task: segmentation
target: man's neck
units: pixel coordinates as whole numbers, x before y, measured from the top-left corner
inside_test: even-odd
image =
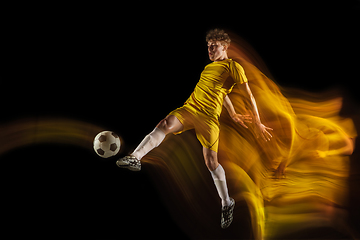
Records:
[[[215,62],[222,61],[228,59],[228,58],[227,54],[224,54],[223,56],[213,62]]]

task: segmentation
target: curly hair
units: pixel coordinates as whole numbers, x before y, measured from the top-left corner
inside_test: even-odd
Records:
[[[207,42],[212,41],[220,41],[222,45],[230,45],[231,40],[229,36],[224,30],[220,29],[213,29],[208,32],[206,36],[206,40]]]

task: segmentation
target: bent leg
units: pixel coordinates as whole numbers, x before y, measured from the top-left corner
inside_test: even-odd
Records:
[[[211,174],[213,179],[219,195],[222,201],[222,206],[225,207],[230,205],[231,201],[229,196],[228,191],[226,180],[225,172],[222,166],[218,163],[217,154],[215,151],[203,147],[203,152],[206,165],[208,168]]]
[[[165,119],[161,120],[159,123],[152,132],[145,136],[145,137],[132,154],[129,154],[139,160],[149,152],[156,147],[160,145],[160,144],[164,139],[167,134],[170,133],[181,131],[183,129],[183,125],[181,123],[176,117],[172,115],[168,115]]]

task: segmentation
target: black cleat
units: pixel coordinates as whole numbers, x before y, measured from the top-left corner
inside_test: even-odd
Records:
[[[125,168],[130,170],[133,171],[140,171],[141,169],[141,161],[136,158],[132,156],[126,156],[122,158],[121,157],[118,161],[117,159],[116,165],[121,168]]]
[[[233,212],[235,205],[235,200],[232,198],[230,198],[231,202],[232,203],[228,206],[222,207],[221,220],[221,228],[224,229],[228,228],[232,222],[233,220]]]

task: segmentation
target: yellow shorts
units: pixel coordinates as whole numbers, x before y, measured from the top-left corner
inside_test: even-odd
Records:
[[[220,132],[219,127],[219,122],[216,116],[210,116],[198,111],[189,105],[185,105],[176,109],[168,114],[177,117],[184,127],[182,131],[174,133],[175,134],[179,134],[183,132],[191,129],[195,129],[196,134],[197,138],[200,142],[203,147],[210,149],[216,152],[218,151],[219,135]]]

